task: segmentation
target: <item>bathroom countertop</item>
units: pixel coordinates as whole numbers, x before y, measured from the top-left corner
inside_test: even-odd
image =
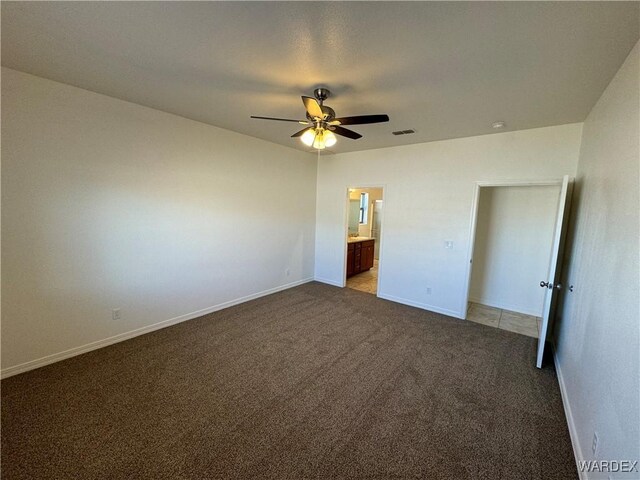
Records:
[[[348,237],[347,242],[348,243],[355,243],[369,240],[373,240],[375,239],[371,237],[360,236],[356,237]]]

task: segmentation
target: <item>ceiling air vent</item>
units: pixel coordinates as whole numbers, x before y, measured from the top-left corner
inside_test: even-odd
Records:
[[[415,130],[411,129],[407,129],[409,130],[405,130],[393,131],[392,134],[397,136],[400,135],[412,134],[415,133]]]

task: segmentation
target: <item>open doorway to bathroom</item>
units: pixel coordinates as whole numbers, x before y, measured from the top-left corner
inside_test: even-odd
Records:
[[[349,187],[348,192],[348,221],[346,238],[347,252],[345,269],[346,287],[368,293],[376,295],[378,290],[379,266],[383,211],[384,207],[383,187]]]

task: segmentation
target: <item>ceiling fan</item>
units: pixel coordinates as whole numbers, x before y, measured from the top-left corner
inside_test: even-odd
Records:
[[[322,104],[332,94],[327,88],[315,88],[314,97],[302,96],[302,100],[306,110],[306,120],[299,120],[257,116],[251,116],[251,118],[258,119],[294,122],[309,126],[293,134],[292,138],[300,137],[302,142],[306,145],[320,150],[334,145],[337,140],[335,134],[356,140],[363,136],[358,133],[343,127],[340,125],[359,125],[386,122],[390,120],[387,114],[366,115],[336,118],[335,110]]]

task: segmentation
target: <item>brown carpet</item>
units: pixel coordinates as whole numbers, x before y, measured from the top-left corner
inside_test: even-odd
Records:
[[[2,479],[224,479],[228,478],[319,479],[346,478],[371,479],[569,479],[577,477],[554,367],[538,371],[534,366],[536,339],[380,300],[366,293],[311,283],[215,313],[2,381]]]

